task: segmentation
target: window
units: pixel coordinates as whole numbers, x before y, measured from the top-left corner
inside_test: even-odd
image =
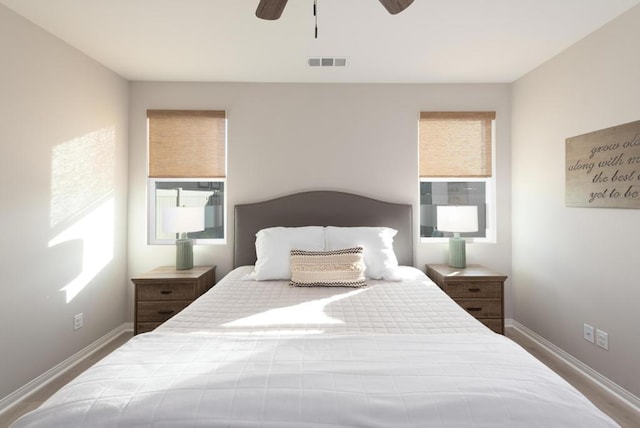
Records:
[[[496,112],[422,112],[420,116],[419,129],[420,183],[420,238],[435,238],[452,236],[452,232],[442,232],[437,229],[437,205],[473,205],[478,207],[478,231],[463,233],[463,237],[485,238],[489,240],[495,240],[495,200],[494,193],[495,185],[492,168],[493,158],[493,133]]]
[[[188,238],[196,239],[198,243],[217,242],[224,242],[225,234],[226,134],[226,113],[222,111],[175,110],[147,110],[149,163],[148,168],[148,205],[149,209],[148,226],[148,243],[153,244],[173,244],[177,234],[163,231],[163,209],[167,207],[183,206],[190,207],[202,207],[205,221],[205,230],[187,233]]]

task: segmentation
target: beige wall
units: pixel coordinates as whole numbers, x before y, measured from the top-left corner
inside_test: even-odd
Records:
[[[637,306],[640,301],[640,287],[638,265],[640,261],[640,209],[565,208],[565,138],[640,119],[640,7],[636,7],[513,84],[512,140],[513,170],[512,192],[514,317],[518,321],[634,394],[640,397],[640,328],[637,321]],[[609,352],[599,348],[582,338],[584,322],[609,333]]]
[[[129,274],[135,275],[160,264],[174,264],[174,246],[147,246],[146,241],[146,110],[164,108],[187,109],[225,109],[228,115],[228,237],[232,239],[232,206],[238,203],[260,200],[299,191],[325,189],[347,191],[385,200],[414,204],[416,218],[419,200],[417,147],[418,115],[421,110],[496,110],[497,116],[498,244],[468,244],[468,260],[510,273],[510,124],[509,85],[403,85],[165,83],[135,82],[131,84],[130,123],[129,242]],[[229,272],[232,262],[231,239],[225,246],[195,246],[195,263],[216,263],[220,275]],[[447,244],[416,244],[415,266],[423,268],[426,262],[445,262]]]
[[[0,51],[3,55],[0,71],[0,222],[3,231],[0,240],[1,305],[0,320],[0,398],[4,397],[125,322],[126,258],[126,219],[128,82],[0,5]],[[73,331],[73,315],[84,313],[84,328]]]

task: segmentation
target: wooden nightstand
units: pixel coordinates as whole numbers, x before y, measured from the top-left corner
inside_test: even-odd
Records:
[[[504,334],[504,281],[508,278],[504,274],[494,271],[480,265],[468,265],[463,269],[454,268],[447,265],[426,265],[427,275],[456,302],[476,318],[497,333]]]
[[[152,330],[186,307],[198,297],[211,288],[215,283],[215,266],[197,266],[187,270],[176,270],[174,266],[163,266],[141,275],[135,277],[131,279],[135,286],[134,325],[134,334],[144,333]]]

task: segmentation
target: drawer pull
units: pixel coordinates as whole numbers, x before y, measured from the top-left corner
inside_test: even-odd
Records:
[[[467,308],[466,307],[467,311],[473,312],[480,311],[482,310],[482,308],[474,307],[469,307],[471,308]]]
[[[160,293],[160,294],[167,295],[172,293],[172,290],[162,290]]]
[[[480,288],[469,288],[468,291],[471,292],[479,292],[480,290]]]
[[[174,310],[162,310],[157,312],[159,313],[157,314],[164,315],[170,315],[174,313]]]

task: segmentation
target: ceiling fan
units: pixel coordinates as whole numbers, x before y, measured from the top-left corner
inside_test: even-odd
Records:
[[[256,17],[267,20],[277,20],[281,15],[287,3],[287,0],[260,0],[259,4],[256,11]],[[414,2],[414,0],[379,0],[382,5],[386,8],[389,13],[394,14],[401,12]]]

